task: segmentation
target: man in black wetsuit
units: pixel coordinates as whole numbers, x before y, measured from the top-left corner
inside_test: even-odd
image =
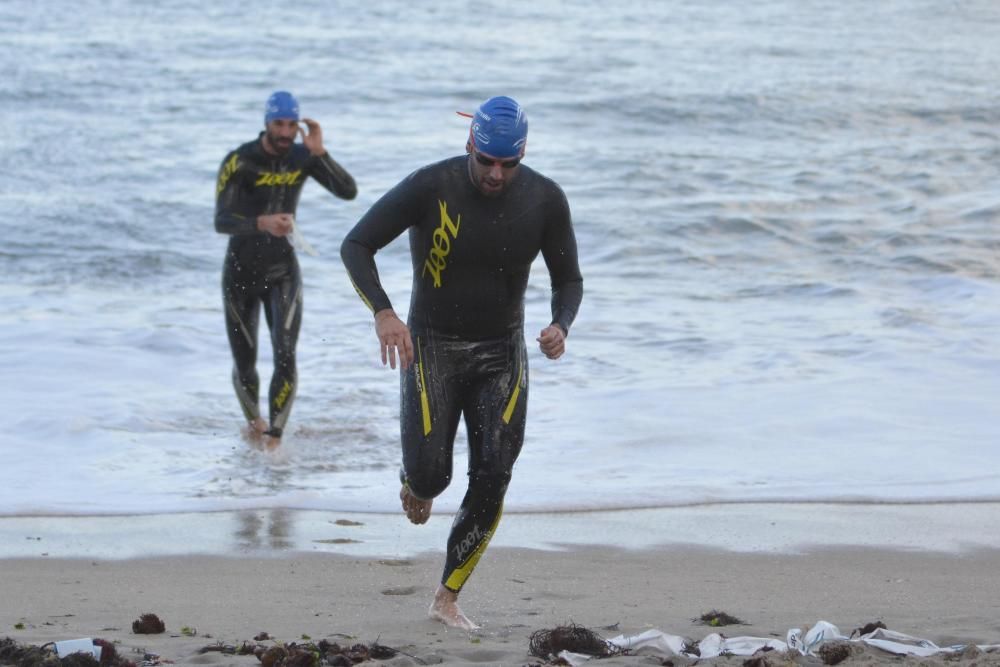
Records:
[[[402,506],[408,518],[417,525],[428,521],[432,500],[449,485],[452,473],[452,451],[459,419],[464,416],[469,442],[469,485],[450,532],[443,576],[429,611],[432,617],[456,628],[477,628],[458,608],[457,597],[497,528],[510,475],[524,438],[529,366],[524,337],[524,297],[532,262],[540,251],[550,274],[552,319],[536,338],[544,355],[553,360],[561,356],[583,292],[571,215],[565,195],[557,184],[522,163],[527,137],[527,118],[518,103],[507,97],[493,97],[482,104],[473,117],[465,154],[417,170],[378,200],[344,239],[340,253],[356,290],[373,313],[383,362],[395,369],[397,354],[401,365]],[[413,271],[413,284],[407,325],[398,318],[380,282],[373,255],[408,230]]]
[[[265,132],[228,154],[220,167],[216,189],[215,229],[230,236],[222,277],[226,328],[234,360],[232,379],[240,405],[247,421],[250,440],[272,449],[278,446],[294,400],[297,377],[295,351],[302,315],[302,278],[291,241],[295,238],[295,212],[306,177],[311,177],[340,199],[354,199],[357,191],[354,178],[325,151],[320,123],[310,118],[301,119],[309,131],[301,129],[298,103],[290,93],[279,91],[272,94],[265,105]],[[259,380],[256,368],[258,323],[261,303],[271,337],[274,365],[268,396],[269,422],[262,420],[259,407]],[[302,144],[295,144],[297,135],[302,134]]]

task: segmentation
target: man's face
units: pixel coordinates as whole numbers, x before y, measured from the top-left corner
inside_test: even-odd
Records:
[[[518,173],[521,156],[505,158],[497,158],[488,154],[478,151],[474,146],[470,146],[470,153],[469,166],[471,179],[476,187],[485,195],[489,197],[499,196],[510,184]]]
[[[266,123],[266,139],[272,150],[280,155],[288,152],[294,142],[299,130],[297,121],[290,119],[276,119]]]

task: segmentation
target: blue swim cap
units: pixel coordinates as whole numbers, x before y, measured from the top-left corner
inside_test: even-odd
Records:
[[[476,149],[498,158],[510,158],[519,156],[525,148],[528,128],[528,120],[521,106],[512,98],[504,96],[497,96],[488,99],[480,105],[473,117],[471,124],[471,137]]]
[[[265,106],[265,123],[278,119],[287,119],[297,121],[299,120],[299,105],[297,100],[291,93],[284,91],[275,91],[268,99]]]

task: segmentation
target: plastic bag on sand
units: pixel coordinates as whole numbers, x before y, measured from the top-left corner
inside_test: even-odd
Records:
[[[795,651],[803,655],[815,655],[820,646],[826,641],[839,641],[865,644],[893,654],[926,657],[937,654],[961,653],[968,645],[956,645],[940,647],[928,640],[881,628],[855,638],[843,635],[835,625],[825,621],[819,621],[804,632],[799,628],[788,629],[785,641],[760,637],[725,637],[717,633],[709,634],[697,644],[697,651],[685,652],[684,648],[689,643],[685,638],[655,630],[648,630],[640,634],[630,636],[620,635],[607,641],[612,644],[631,653],[656,653],[708,659],[723,655],[749,656],[765,647],[778,651]],[[564,651],[558,655],[572,665],[582,665],[593,657]],[[1000,644],[976,646],[983,651],[1000,650]]]
[[[100,660],[103,649],[100,645],[96,645],[91,638],[84,638],[80,639],[56,641],[54,644],[56,654],[61,658],[76,653],[88,653],[94,656],[95,659]]]

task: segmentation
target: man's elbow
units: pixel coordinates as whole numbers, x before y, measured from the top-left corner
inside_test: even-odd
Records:
[[[557,292],[569,289],[579,292],[581,295],[583,292],[583,280],[581,276],[576,278],[566,279],[559,281],[552,280],[551,287],[552,292]]]
[[[352,260],[355,256],[360,246],[354,241],[350,237],[346,237],[342,242],[340,249],[340,255],[342,260],[345,265],[350,265]]]

